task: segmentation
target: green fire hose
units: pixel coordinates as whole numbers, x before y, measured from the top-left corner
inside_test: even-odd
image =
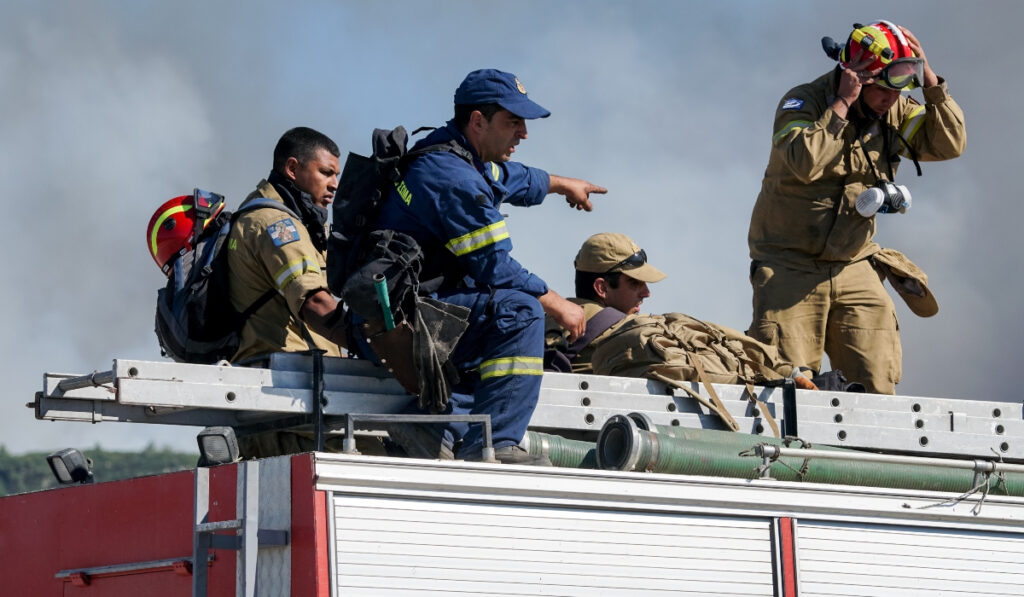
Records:
[[[753,455],[753,447],[760,445],[786,446],[785,441],[774,438],[722,431],[651,425],[642,415],[614,415],[603,425],[598,438],[596,455],[598,468],[755,479],[759,477],[761,460]],[[788,481],[954,492],[968,492],[978,484],[975,471],[934,465],[877,463],[842,460],[781,457],[770,468],[772,478]],[[1024,496],[1024,473],[1001,473],[990,476],[989,493],[996,495]],[[813,449],[840,452],[853,452],[839,448],[815,445]]]
[[[597,469],[596,450],[596,443],[569,439],[561,436],[529,431],[521,444],[531,455],[547,455],[554,466],[570,468]]]

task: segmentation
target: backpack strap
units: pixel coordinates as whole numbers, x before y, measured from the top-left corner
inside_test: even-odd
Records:
[[[544,370],[566,373],[572,373],[572,360],[597,337],[624,318],[626,314],[612,307],[605,307],[586,322],[585,333],[563,350],[557,347],[547,347],[544,352]]]
[[[427,146],[409,151],[402,155],[397,166],[390,176],[395,177],[391,182],[397,182],[398,178],[404,175],[405,170],[412,161],[419,157],[428,153],[441,152],[448,152],[453,153],[471,165],[473,164],[473,157],[470,151],[461,145],[454,139],[449,139],[448,141]],[[429,131],[436,130],[436,127],[426,126],[421,126],[412,132],[409,136],[412,137],[424,131]],[[403,127],[397,127],[401,130],[403,144],[404,142],[404,136],[405,132]]]
[[[256,209],[263,208],[271,208],[280,210],[301,221],[301,217],[281,202],[264,197],[259,197],[245,203],[239,209],[235,211],[232,217],[232,222],[242,213]]]
[[[301,221],[301,218],[285,205],[277,201],[264,197],[260,197],[247,202],[231,215],[231,221],[232,225],[242,213],[262,208],[268,208],[277,209]],[[240,329],[248,319],[268,302],[278,293],[276,288],[270,288],[239,314],[238,324]],[[311,348],[315,347],[308,333],[305,329],[304,324],[300,319],[306,339]]]
[[[690,360],[697,374],[700,381],[704,386],[710,397],[713,409],[732,431],[739,431],[739,425],[731,415],[717,394],[709,380],[703,368],[699,355],[694,354]]]
[[[301,221],[301,217],[282,203],[265,197],[260,197],[247,202],[235,212],[235,216],[243,212],[263,208],[270,208],[280,210]],[[243,322],[271,299],[274,295],[279,294],[275,288],[271,288],[259,298],[242,313]],[[318,349],[305,322],[297,313],[293,313],[297,320],[303,337],[310,351],[314,351]]]
[[[775,437],[780,438],[781,434],[778,424],[767,405],[759,401],[750,376],[746,373],[744,366],[752,370],[761,372],[762,376],[767,377],[775,372],[766,365],[755,361],[741,351],[729,350],[724,342],[719,349],[719,343],[715,342],[711,348],[715,350],[726,350],[740,361],[740,371],[738,375],[745,387],[748,400],[757,413],[767,422]],[[702,326],[708,335],[715,338],[719,338],[719,332],[706,322],[692,318]],[[698,374],[708,391],[712,395],[714,400],[720,403],[711,386],[703,376],[703,371],[698,369]],[[720,411],[719,413],[729,426],[733,427],[734,421],[730,422],[731,416],[726,411],[723,415]],[[700,357],[695,354],[692,360],[698,361]]]
[[[612,307],[605,307],[586,322],[586,326],[585,333],[574,341],[567,349],[565,354],[571,360],[574,358],[596,338],[606,331],[611,327],[626,317],[626,314]]]
[[[278,292],[274,287],[268,290],[251,304],[242,312],[239,315],[239,325],[244,324],[250,317],[267,303]]]
[[[473,155],[453,138],[443,143],[439,143],[410,151],[402,158],[399,170],[404,172],[405,167],[414,160],[419,157],[428,153],[441,152],[448,152],[456,155],[471,165],[473,164]],[[422,130],[422,128],[416,131]]]

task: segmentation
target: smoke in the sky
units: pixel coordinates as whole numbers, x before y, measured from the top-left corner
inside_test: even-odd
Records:
[[[38,422],[24,406],[41,387],[43,372],[85,373],[109,368],[113,358],[160,359],[152,324],[156,289],[163,280],[142,241],[149,216],[161,202],[198,186],[226,194],[232,207],[269,171],[272,146],[285,128],[310,125],[332,136],[345,151],[367,153],[373,127],[437,125],[450,118],[452,92],[467,71],[492,66],[517,73],[531,95],[554,115],[532,123],[516,158],[556,173],[586,178],[611,189],[590,215],[568,210],[558,196],[533,209],[507,208],[517,258],[564,295],[572,295],[572,258],[584,238],[598,231],[624,231],[647,249],[653,263],[670,274],[645,305],[650,312],[681,311],[742,330],[750,323],[746,231],[767,159],[774,108],[786,90],[831,68],[818,43],[822,36],[844,37],[852,23],[883,17],[911,27],[967,115],[969,143],[964,157],[948,163],[926,163],[920,179],[907,164],[898,177],[914,194],[912,211],[881,222],[878,241],[903,251],[926,270],[942,309],[937,317],[919,320],[898,302],[905,353],[903,394],[1020,401],[1012,374],[1022,363],[1015,346],[1024,329],[1019,297],[1022,291],[1018,146],[1024,128],[1015,114],[1022,87],[1010,47],[1024,4],[1009,1],[972,3],[916,1],[832,6],[814,2],[554,2],[524,0],[514,5],[470,1],[237,3],[33,2],[14,0],[0,25],[0,179],[4,181],[6,246],[0,312],[5,341],[0,351],[6,393],[0,409],[0,443],[13,452],[55,449],[67,445],[139,448],[151,441],[191,450],[196,429]]]

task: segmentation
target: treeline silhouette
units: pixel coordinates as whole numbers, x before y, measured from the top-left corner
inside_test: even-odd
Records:
[[[98,446],[81,450],[86,457],[92,459],[94,477],[97,482],[116,480],[195,468],[199,453],[188,453],[176,452],[166,448],[158,449],[151,444],[141,451],[124,452],[104,450]],[[57,487],[58,483],[49,468],[45,457],[52,452],[35,452],[18,455],[12,455],[0,444],[0,496],[36,491]]]

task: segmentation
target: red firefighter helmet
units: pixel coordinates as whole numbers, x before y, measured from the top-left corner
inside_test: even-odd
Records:
[[[923,60],[915,56],[907,39],[899,27],[888,21],[880,20],[867,25],[854,24],[854,28],[838,57],[840,64],[845,68],[857,65],[873,54],[874,60],[861,70],[871,72],[880,71],[876,83],[885,87],[899,90],[910,89],[921,84],[923,77]]]
[[[195,189],[192,195],[178,196],[167,201],[156,210],[150,220],[147,230],[147,245],[152,256],[157,264],[165,274],[170,270],[176,257],[191,249],[193,240],[224,208],[224,198],[217,194]],[[197,219],[201,221],[201,227],[196,229]]]

